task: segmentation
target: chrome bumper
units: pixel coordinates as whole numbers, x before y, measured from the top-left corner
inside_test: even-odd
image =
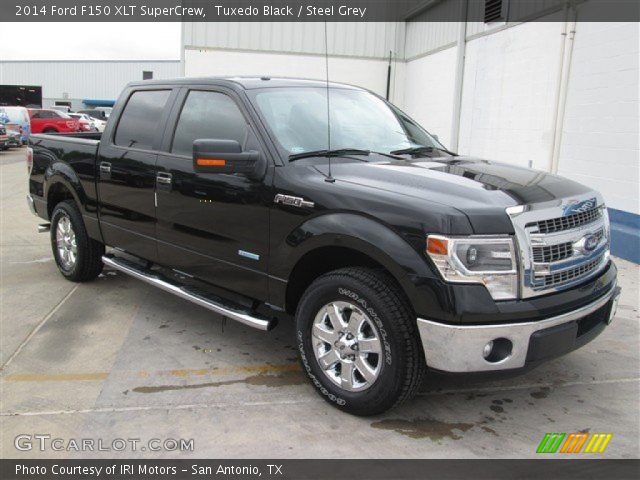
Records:
[[[592,303],[574,311],[535,322],[485,325],[448,325],[421,318],[417,318],[419,331],[425,354],[427,365],[431,368],[448,372],[474,372],[516,369],[525,366],[531,335],[538,331],[571,322],[586,316],[604,306],[613,298],[613,303],[608,321],[610,322],[615,314],[620,290],[614,287],[605,295]],[[483,357],[483,350],[488,343],[497,339],[506,339],[512,343],[511,353],[501,360],[491,362]]]
[[[31,195],[27,195],[27,202],[30,210],[34,215],[38,216],[35,206],[35,203],[33,198]]]

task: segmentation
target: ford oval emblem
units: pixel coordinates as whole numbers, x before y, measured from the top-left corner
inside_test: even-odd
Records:
[[[597,246],[599,241],[598,237],[595,235],[591,234],[584,237],[584,249],[586,252],[590,252],[594,250]]]
[[[563,216],[566,216],[579,213],[583,213],[596,207],[597,201],[595,197],[584,201],[573,200],[568,202],[563,208]]]

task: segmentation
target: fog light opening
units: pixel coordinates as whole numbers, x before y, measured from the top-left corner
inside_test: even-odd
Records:
[[[512,342],[505,338],[497,338],[490,341],[484,346],[482,354],[485,360],[490,363],[497,363],[507,359],[511,355],[513,346]]]

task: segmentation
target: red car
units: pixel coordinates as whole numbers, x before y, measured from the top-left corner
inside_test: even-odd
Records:
[[[32,133],[75,132],[80,131],[80,125],[78,120],[74,119],[64,112],[56,110],[38,109],[29,109],[29,113],[31,122],[31,129]]]

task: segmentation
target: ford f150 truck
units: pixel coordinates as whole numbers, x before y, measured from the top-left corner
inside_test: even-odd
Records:
[[[619,293],[615,266],[609,255],[609,221],[602,195],[573,181],[539,171],[453,154],[399,109],[369,91],[339,83],[265,78],[210,78],[130,83],[119,98],[104,133],[31,136],[28,203],[32,211],[46,221],[39,230],[50,231],[53,254],[60,272],[71,281],[91,281],[107,265],[246,325],[269,331],[283,317],[295,318],[295,336],[303,368],[320,395],[337,407],[360,416],[378,414],[413,396],[428,368],[448,372],[474,372],[523,369],[574,350],[597,336],[612,321]]]

